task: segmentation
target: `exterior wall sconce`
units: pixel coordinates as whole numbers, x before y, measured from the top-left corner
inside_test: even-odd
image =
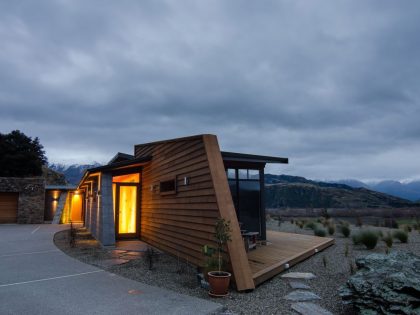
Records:
[[[184,177],[184,184],[185,186],[189,185],[190,181],[190,178],[188,177]]]
[[[287,262],[284,266],[285,269],[289,269],[290,266]]]
[[[316,247],[314,250],[315,253],[318,253],[318,249]]]

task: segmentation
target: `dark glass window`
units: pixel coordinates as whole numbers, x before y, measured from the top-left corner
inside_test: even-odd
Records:
[[[160,193],[175,193],[176,191],[176,183],[175,179],[170,180],[162,181],[160,183]]]
[[[249,232],[257,232],[262,233],[261,224],[261,193],[260,170],[256,169],[227,169],[228,181],[232,197],[236,211],[238,220],[241,226],[241,230],[245,230]],[[235,177],[235,172],[238,177]]]
[[[227,169],[227,175],[228,179],[236,179],[236,170],[234,169]]]
[[[260,220],[260,185],[259,181],[255,181],[239,180],[239,203],[240,221],[244,229],[248,231],[261,233]]]
[[[259,170],[249,169],[248,172],[248,179],[251,180],[259,180],[260,178],[260,174]]]
[[[239,179],[248,179],[248,170],[246,169],[239,169],[238,171],[238,175]]]

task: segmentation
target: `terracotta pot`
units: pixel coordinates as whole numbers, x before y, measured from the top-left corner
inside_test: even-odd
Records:
[[[229,272],[219,271],[212,271],[208,272],[208,280],[210,287],[209,295],[215,297],[223,297],[228,295],[229,286],[231,275]]]

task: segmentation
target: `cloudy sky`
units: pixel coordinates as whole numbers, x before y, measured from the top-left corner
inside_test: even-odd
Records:
[[[38,136],[45,148],[50,162],[78,163],[105,162],[118,151],[133,153],[133,144],[200,133],[216,133],[223,150],[290,157],[290,164],[270,167],[269,172],[293,174],[318,179],[354,178],[367,180],[382,179],[420,179],[420,1],[309,1],[305,0],[269,1],[182,1],[93,1],[58,0],[54,1],[0,1],[0,133],[18,129],[33,137]]]

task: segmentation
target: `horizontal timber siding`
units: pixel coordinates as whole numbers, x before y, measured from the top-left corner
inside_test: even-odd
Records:
[[[170,142],[166,142],[136,146],[135,151],[135,157],[152,156],[152,161],[143,167],[142,178],[141,231],[141,238],[148,243],[194,264],[202,266],[205,258],[202,253],[202,245],[214,243],[213,235],[215,222],[219,215],[218,207],[214,192],[213,184],[209,168],[208,161],[202,136],[199,136]],[[177,194],[161,195],[158,188],[160,181],[176,178],[177,186]],[[188,177],[189,181],[188,185],[184,185],[184,177]],[[154,190],[149,189],[153,184]]]
[[[231,221],[232,227],[232,241],[228,248],[233,273],[238,290],[254,289],[254,285],[243,243],[224,169],[222,158],[216,137],[212,135],[202,135],[197,136],[135,146],[135,158],[151,156],[152,160],[143,167],[142,176],[141,221],[141,239],[162,250],[198,266],[204,266],[204,256],[202,252],[202,247],[207,244],[215,246],[214,237],[214,228],[217,218],[222,217]],[[177,188],[176,194],[160,194],[159,189],[159,181],[176,180]],[[184,177],[188,177],[188,185],[184,184]]]

